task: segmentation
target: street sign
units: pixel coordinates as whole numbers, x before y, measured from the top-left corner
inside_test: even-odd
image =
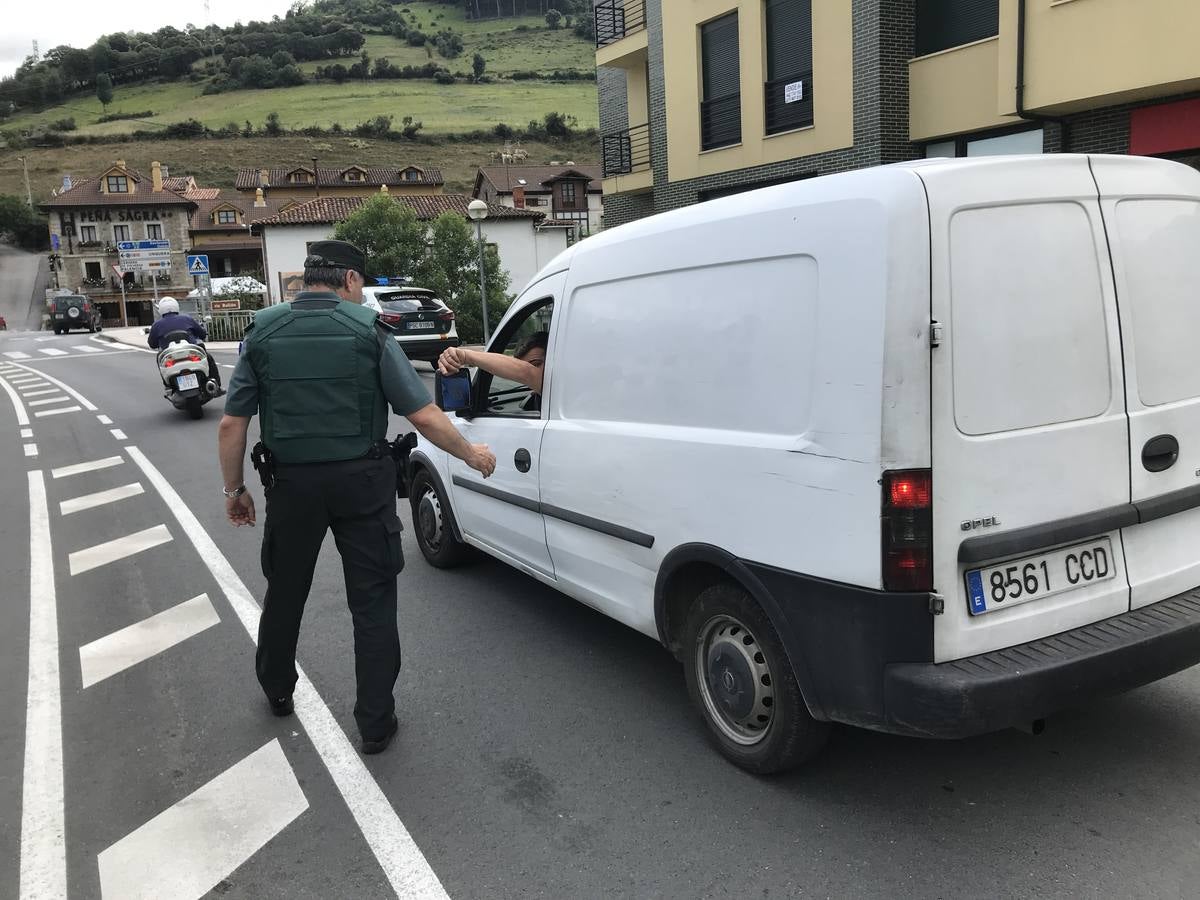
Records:
[[[123,241],[117,242],[117,249],[122,252],[135,251],[160,250],[170,250],[170,242],[167,240],[158,240],[128,241]]]
[[[199,275],[209,275],[209,260],[207,255],[187,255],[187,269],[189,274],[194,276]]]
[[[55,234],[51,234],[51,241],[52,249],[56,251],[60,250],[61,246],[61,241],[59,235]]]
[[[240,310],[241,301],[238,299],[216,299],[211,302],[211,309],[214,311],[233,311]]]
[[[117,243],[120,263],[124,269],[140,272],[144,274],[153,274],[170,269],[171,257],[171,249],[169,240],[145,240],[141,241],[122,241]]]
[[[114,264],[111,267],[114,272],[118,278],[124,278],[124,270],[119,266]]]

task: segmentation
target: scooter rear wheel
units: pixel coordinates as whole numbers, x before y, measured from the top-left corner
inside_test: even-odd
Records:
[[[198,397],[187,400],[185,408],[190,418],[194,420],[202,419],[203,415],[203,405],[200,399]]]

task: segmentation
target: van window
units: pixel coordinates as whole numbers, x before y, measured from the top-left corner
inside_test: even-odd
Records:
[[[1088,215],[1078,203],[1060,202],[965,210],[956,214],[950,224],[951,342],[955,420],[961,433],[978,435],[1079,420],[1106,413],[1111,401],[1110,357],[1097,249]]]
[[[1119,251],[1124,271],[1123,293],[1117,298],[1132,321],[1134,354],[1139,398],[1145,406],[1154,406],[1200,396],[1200,367],[1196,361],[1196,341],[1200,328],[1200,203],[1191,200],[1121,200],[1116,209],[1121,246]]]
[[[561,349],[556,351],[554,395],[564,418],[716,428],[735,431],[797,435],[808,428],[818,292],[818,264],[811,256],[796,256],[703,267],[640,277],[580,288],[572,295]]]

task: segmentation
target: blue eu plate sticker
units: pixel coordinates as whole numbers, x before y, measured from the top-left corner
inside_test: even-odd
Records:
[[[984,592],[982,579],[980,570],[974,570],[967,573],[967,581],[971,615],[978,615],[987,612],[986,600]]]

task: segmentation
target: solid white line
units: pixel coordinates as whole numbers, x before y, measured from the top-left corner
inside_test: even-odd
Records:
[[[60,502],[60,514],[64,516],[143,494],[145,490],[141,484],[136,482],[127,485],[66,500]]]
[[[39,352],[48,356],[63,356],[67,355],[67,351],[56,348],[40,348]]]
[[[21,399],[17,393],[8,382],[8,381],[0,378],[0,386],[8,395],[13,405],[17,420],[18,426],[28,426],[30,422],[29,418]]]
[[[160,525],[72,553],[68,557],[70,574],[74,576],[120,560],[171,541],[172,537],[165,525]]]
[[[27,402],[27,406],[31,407],[41,406],[55,403],[66,402],[70,402],[70,398],[58,391],[58,389],[51,389],[57,396],[40,400],[36,400]]]
[[[19,351],[8,351],[3,354],[11,359],[27,359],[31,358],[30,354]]]
[[[106,415],[101,414],[97,416],[98,421],[103,425],[109,426],[112,425],[112,420]]]
[[[90,402],[81,394],[57,379],[38,370],[32,369],[25,366],[17,366],[23,370],[39,376],[60,387],[67,393],[72,396],[86,409],[93,412],[97,411],[97,407]]]
[[[294,695],[296,714],[330,774],[394,891],[402,898],[448,898],[447,894],[410,834],[304,671],[297,665],[299,677]],[[256,641],[260,609],[236,572],[195,516],[160,472],[136,446],[126,446],[126,451],[160,495],[210,571],[252,640]]]
[[[155,656],[220,622],[220,620],[206,593],[187,601],[83,646],[79,649],[82,677],[82,688],[87,688],[116,674]]]
[[[98,861],[102,897],[132,900],[167,897],[196,899],[205,895],[310,807],[277,738],[273,740],[99,854]]]
[[[38,456],[38,449],[36,443],[24,444],[24,455],[27,457],[34,457]]]
[[[42,383],[31,385],[27,388],[20,389],[22,397],[26,399],[34,397],[43,396],[51,394],[61,394],[61,389],[54,387],[47,387],[47,382],[40,382]],[[39,390],[28,390],[33,387],[37,387]]]
[[[122,430],[113,428],[111,431],[112,436],[119,441],[124,441],[128,439],[124,432]]]
[[[125,460],[120,456],[114,456],[91,462],[86,462],[58,468],[51,470],[51,475],[53,479],[68,477],[96,470],[104,469],[123,464]]]
[[[77,411],[81,411],[81,407],[77,405],[73,406],[41,411],[34,413],[34,416],[38,418],[69,413]]]
[[[33,437],[33,432],[32,428],[20,428],[20,437],[24,439],[28,439]]]
[[[41,470],[28,472],[30,507],[30,639],[25,752],[23,779],[19,896],[24,900],[67,897],[60,681],[57,612],[49,513],[43,476]]]

